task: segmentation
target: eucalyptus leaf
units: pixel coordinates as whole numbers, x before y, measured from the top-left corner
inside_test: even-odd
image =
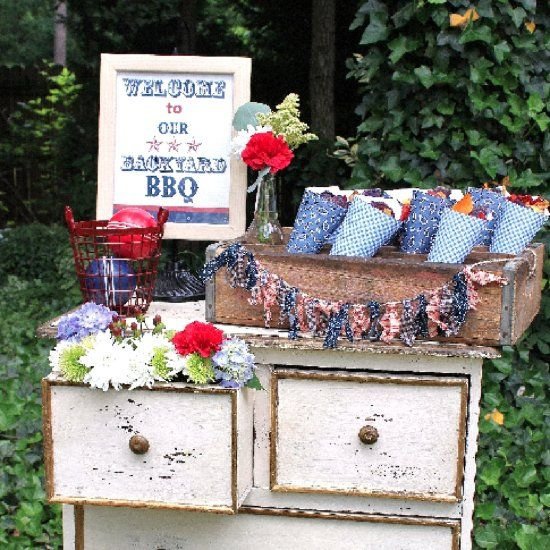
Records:
[[[257,114],[269,114],[271,111],[270,107],[266,104],[254,102],[247,102],[239,107],[235,113],[232,124],[234,129],[238,131],[240,130],[244,130],[250,125],[254,127],[258,125]]]

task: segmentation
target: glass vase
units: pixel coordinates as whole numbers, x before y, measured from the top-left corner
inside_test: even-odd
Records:
[[[246,233],[246,240],[249,242],[276,245],[283,243],[283,232],[278,217],[277,199],[276,178],[271,174],[267,174],[258,185],[256,193],[256,199],[254,217]]]

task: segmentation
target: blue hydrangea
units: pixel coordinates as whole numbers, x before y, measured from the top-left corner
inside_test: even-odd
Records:
[[[58,324],[58,328],[57,339],[77,342],[87,336],[106,329],[111,322],[115,313],[104,306],[90,302],[83,305],[76,311],[61,318]]]
[[[230,338],[223,341],[220,349],[212,358],[216,380],[220,381],[220,386],[228,388],[240,388],[253,378],[255,369],[255,360],[254,355],[250,353],[247,344],[242,340],[238,338]]]

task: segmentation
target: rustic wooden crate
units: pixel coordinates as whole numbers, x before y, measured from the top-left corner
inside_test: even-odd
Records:
[[[310,294],[327,300],[344,300],[360,304],[371,298],[380,302],[401,300],[441,286],[466,265],[489,260],[507,260],[483,265],[480,269],[501,275],[509,282],[503,287],[493,284],[478,289],[480,300],[476,310],[471,310],[458,336],[452,338],[440,337],[435,340],[490,346],[513,345],[531,324],[540,307],[544,246],[540,243],[531,244],[520,256],[489,253],[486,248],[476,247],[463,264],[425,263],[426,255],[401,253],[396,247],[384,246],[374,258],[331,257],[326,250],[317,255],[289,254],[285,245],[270,245],[252,244],[241,241],[263,265],[293,285]],[[225,279],[227,272],[223,268],[206,287],[206,317],[209,322],[250,326],[263,326],[262,307],[250,305],[247,290],[230,288]],[[221,242],[207,247],[207,260],[219,254]],[[276,305],[273,309],[273,329],[277,326],[278,313]],[[285,236],[290,232],[286,227]]]

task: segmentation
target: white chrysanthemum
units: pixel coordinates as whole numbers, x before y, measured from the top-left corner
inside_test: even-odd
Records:
[[[257,133],[268,132],[272,131],[272,128],[269,126],[256,126],[248,125],[246,129],[238,131],[231,143],[231,154],[240,158],[242,153],[249,141],[252,136]]]
[[[60,359],[64,351],[75,346],[84,346],[85,348],[89,348],[93,347],[95,340],[95,335],[89,335],[81,340],[78,344],[70,340],[62,340],[58,341],[55,347],[49,352],[49,362],[53,373],[61,373],[61,363]]]
[[[81,359],[81,363],[91,369],[84,378],[84,382],[106,391],[111,386],[118,391],[123,385],[128,385],[131,389],[144,386],[150,387],[154,384],[153,368],[151,364],[152,353],[149,345],[140,348],[139,344],[135,347],[130,343],[125,342],[119,343],[112,340],[109,332],[102,332],[97,335],[94,348],[88,351]]]
[[[81,357],[81,363],[91,369],[84,378],[84,382],[90,384],[91,387],[95,387],[107,391],[112,382],[115,389],[119,389],[120,385],[119,379],[127,377],[127,366],[124,361],[124,347],[114,343],[109,332],[105,331],[97,334],[94,347]]]
[[[154,334],[150,332],[145,332],[139,340],[135,341],[136,348],[135,352],[146,361],[151,368],[150,373],[154,380],[168,380],[171,376],[171,370],[168,359],[169,353],[174,351],[173,344],[161,334]],[[154,357],[162,357],[166,367],[160,370],[155,368]]]

